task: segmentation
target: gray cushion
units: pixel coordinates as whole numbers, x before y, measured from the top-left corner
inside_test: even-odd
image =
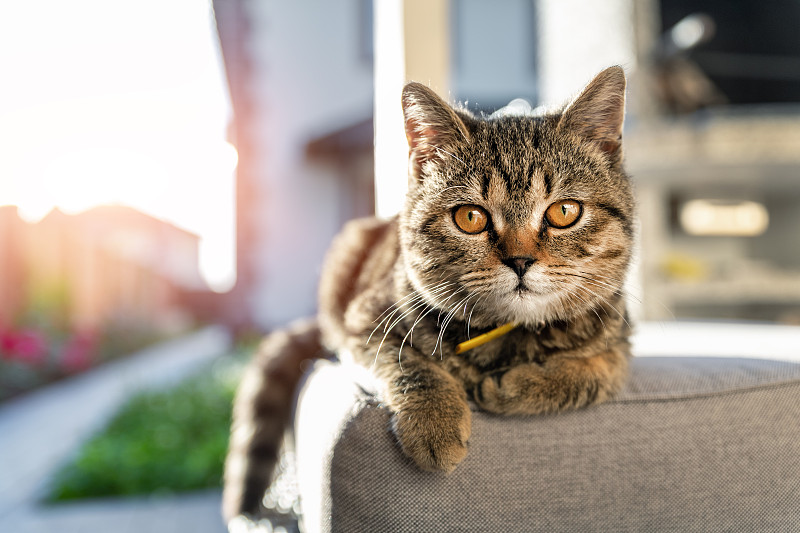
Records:
[[[579,411],[535,417],[500,417],[475,411],[468,455],[451,475],[422,472],[402,454],[389,428],[390,412],[380,406],[362,372],[330,362],[315,366],[299,399],[295,430],[298,477],[305,532],[379,532],[736,531],[800,531],[800,364],[766,360],[706,358],[652,358],[634,358],[630,383],[614,401]]]

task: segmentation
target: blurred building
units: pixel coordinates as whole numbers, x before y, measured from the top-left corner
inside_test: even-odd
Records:
[[[6,325],[18,319],[47,316],[62,322],[58,325],[71,330],[95,330],[111,324],[129,325],[167,332],[183,329],[192,324],[196,314],[187,304],[187,295],[208,290],[198,271],[198,236],[128,207],[116,206],[97,207],[76,215],[68,215],[55,209],[38,223],[30,224],[20,220],[14,206],[5,206],[0,209],[0,247],[2,251],[0,294],[3,298],[1,322]]]
[[[638,185],[642,226],[642,277],[645,315],[652,318],[688,317],[727,319],[754,319],[795,323],[800,321],[800,111],[800,3],[781,0],[767,4],[751,0],[732,3],[709,0],[649,0],[638,20],[639,36],[638,110],[627,132],[627,164]]]
[[[797,3],[781,0],[768,6],[755,0],[732,3],[709,0],[505,0],[497,3],[478,0],[394,0],[374,5],[398,14],[381,31],[397,31],[405,56],[405,76],[427,83],[478,112],[491,111],[520,96],[535,104],[563,104],[603,67],[620,63],[629,75],[626,155],[640,195],[641,249],[633,276],[637,315],[645,317],[748,318],[790,321],[800,312],[799,189],[800,81]],[[374,13],[372,0],[263,3],[240,0],[215,0],[214,5],[237,123],[231,134],[240,154],[238,184],[238,284],[233,297],[241,319],[267,329],[314,312],[317,280],[326,247],[345,220],[371,213],[374,196],[371,171],[373,105],[385,90],[374,85]],[[437,73],[414,67],[433,58],[443,58]],[[385,101],[399,103],[399,89],[393,88]],[[431,33],[444,34],[445,39],[430,40]]]
[[[15,206],[0,206],[0,303],[0,324],[7,324],[13,321],[24,305],[25,296],[24,285],[25,275],[23,255],[24,246],[28,227],[19,217]]]
[[[240,322],[250,322],[265,328],[277,326],[293,318],[314,313],[317,281],[323,256],[330,241],[346,219],[371,213],[371,202],[353,203],[353,191],[369,199],[372,189],[371,176],[365,181],[334,160],[339,156],[321,156],[311,147],[312,158],[306,156],[309,144],[369,119],[372,113],[371,19],[364,1],[249,2],[237,0],[214,1],[214,6],[235,116],[232,139],[239,153],[237,204],[237,284],[231,297],[237,302]]]

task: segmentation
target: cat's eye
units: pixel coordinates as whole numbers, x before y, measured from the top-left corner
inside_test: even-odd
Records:
[[[580,203],[574,200],[563,200],[550,205],[545,214],[546,219],[548,224],[553,227],[562,229],[570,226],[577,222],[582,213],[582,207]]]
[[[480,233],[485,230],[489,222],[489,215],[483,208],[473,205],[464,205],[455,209],[453,213],[453,218],[455,223],[461,231],[470,234],[475,234]]]

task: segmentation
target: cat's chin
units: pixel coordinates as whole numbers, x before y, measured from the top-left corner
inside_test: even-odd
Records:
[[[524,289],[515,289],[504,295],[496,297],[492,303],[493,310],[490,314],[493,318],[493,322],[500,324],[511,322],[531,327],[557,319],[565,318],[566,311],[559,297],[551,292],[547,293],[542,293],[535,290]]]

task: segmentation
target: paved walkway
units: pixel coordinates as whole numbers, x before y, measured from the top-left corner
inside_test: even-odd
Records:
[[[95,532],[194,533],[220,533],[225,531],[219,512],[219,491],[169,497],[110,500],[43,506],[38,503],[51,474],[78,448],[82,441],[103,425],[132,393],[142,389],[167,385],[179,381],[207,362],[224,353],[230,346],[230,338],[224,327],[212,326],[178,339],[161,344],[72,379],[58,383],[0,406],[0,531],[4,533],[91,533]]]

